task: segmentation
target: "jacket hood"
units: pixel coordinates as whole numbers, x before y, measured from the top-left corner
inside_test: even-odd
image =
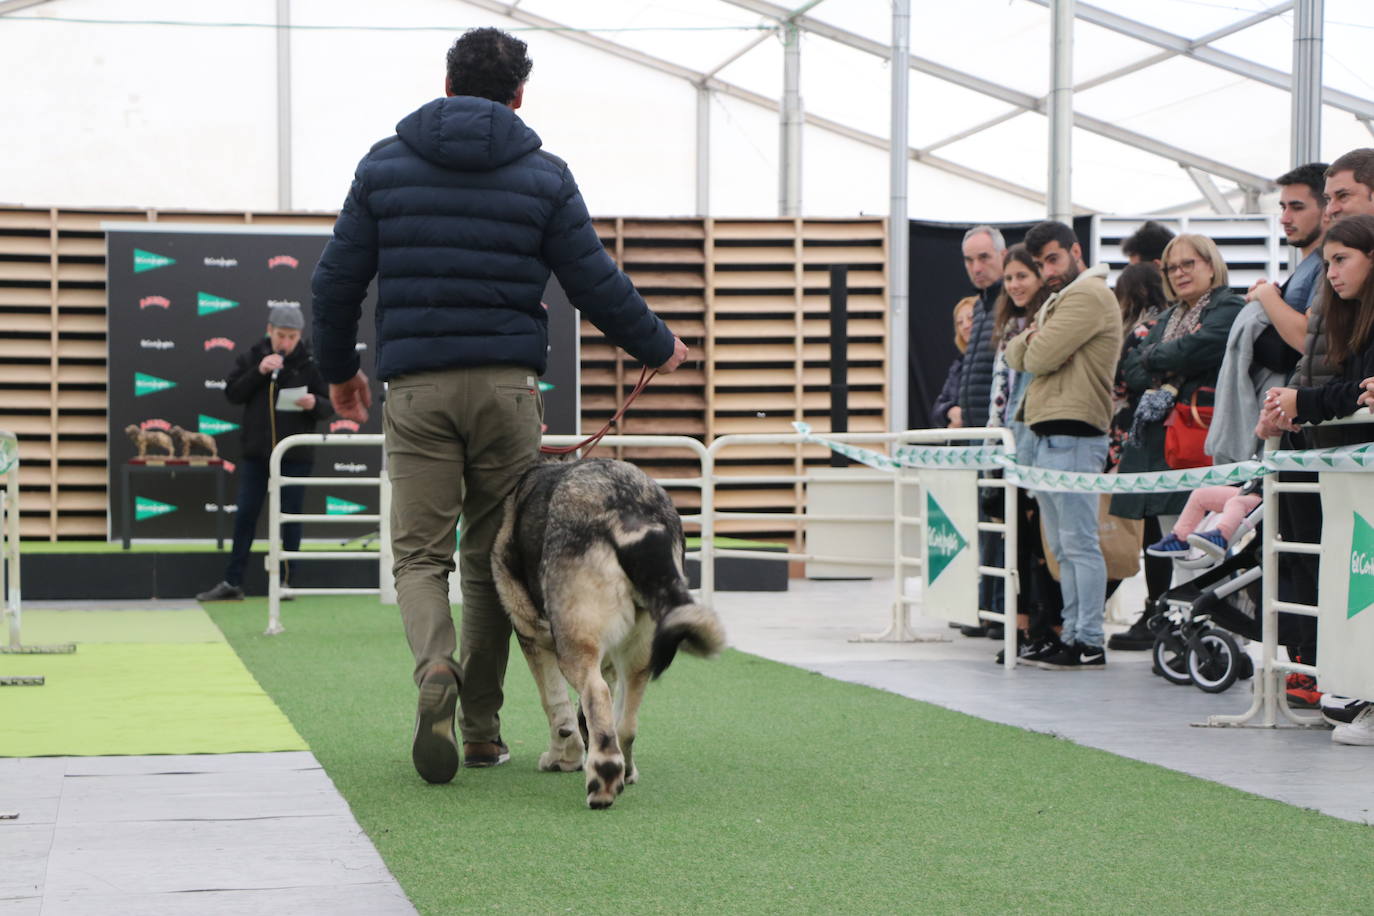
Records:
[[[425,160],[447,168],[468,171],[489,171],[509,163],[539,148],[542,144],[540,138],[508,107],[486,99],[468,96],[455,96],[432,100],[396,124],[397,136]]]

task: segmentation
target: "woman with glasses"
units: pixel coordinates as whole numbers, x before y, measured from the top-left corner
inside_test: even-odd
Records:
[[[1121,369],[1131,396],[1139,400],[1118,468],[1121,473],[1170,470],[1165,454],[1166,422],[1178,404],[1212,408],[1216,384],[1232,323],[1245,304],[1242,296],[1228,287],[1228,271],[1213,240],[1201,234],[1185,234],[1175,237],[1163,251],[1164,292],[1173,305],[1163,313],[1140,345],[1126,356]],[[1115,494],[1110,505],[1112,514],[1126,518],[1157,518],[1162,530],[1170,530],[1187,501],[1187,492]]]

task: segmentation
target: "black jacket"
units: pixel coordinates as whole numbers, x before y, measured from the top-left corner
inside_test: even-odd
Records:
[[[286,358],[275,382],[257,369],[261,360],[272,352],[270,340],[264,336],[251,348],[237,357],[235,365],[226,382],[225,395],[230,402],[244,407],[241,427],[242,457],[266,460],[277,442],[289,435],[315,432],[317,423],[333,415],[334,409],[328,397],[328,388],[310,355],[306,340],[302,339]],[[304,386],[317,398],[314,408],[308,411],[278,411],[274,409],[276,394],[281,389]],[[305,461],[311,458],[311,449],[295,448],[286,454],[293,461]]]
[[[950,365],[944,384],[931,409],[931,421],[933,426],[944,427],[948,426],[949,421],[948,412],[957,403],[957,399],[964,355],[959,353]]]
[[[989,418],[994,364],[997,346],[994,322],[994,307],[1003,285],[999,281],[981,292],[973,313],[973,322],[963,359],[959,385],[957,405],[961,407],[963,428],[986,427]]]
[[[1348,357],[1339,374],[1317,387],[1301,387],[1297,389],[1297,421],[1304,423],[1314,423],[1349,416],[1359,409],[1358,399],[1363,390],[1360,384],[1366,378],[1374,377],[1374,340],[1367,342],[1363,350]],[[1364,425],[1341,431],[1348,433],[1338,445],[1369,441],[1374,426]]]
[[[567,164],[541,149],[541,139],[506,106],[468,95],[430,101],[397,124],[397,135],[375,145],[359,163],[352,185],[312,279],[314,338],[323,378],[336,383],[352,377],[360,366],[354,347],[363,298],[372,277],[377,276],[377,375],[382,381],[421,370],[494,364],[526,365],[542,375],[547,363],[548,320],[540,300],[552,269],[572,304],[615,344],[650,366],[662,365],[673,353],[673,337],[605,251]]]

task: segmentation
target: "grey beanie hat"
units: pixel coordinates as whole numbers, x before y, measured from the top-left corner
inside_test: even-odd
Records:
[[[302,311],[299,307],[291,306],[276,306],[270,311],[268,321],[272,326],[287,329],[303,329],[304,323]]]

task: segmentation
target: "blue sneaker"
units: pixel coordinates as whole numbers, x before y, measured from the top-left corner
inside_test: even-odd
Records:
[[[1162,539],[1146,548],[1146,553],[1152,556],[1156,556],[1172,558],[1185,554],[1191,550],[1191,545],[1170,533]]]
[[[1205,532],[1196,532],[1188,536],[1188,544],[1200,550],[1211,558],[1219,560],[1225,557],[1228,547],[1227,539],[1220,531],[1215,529]]]

